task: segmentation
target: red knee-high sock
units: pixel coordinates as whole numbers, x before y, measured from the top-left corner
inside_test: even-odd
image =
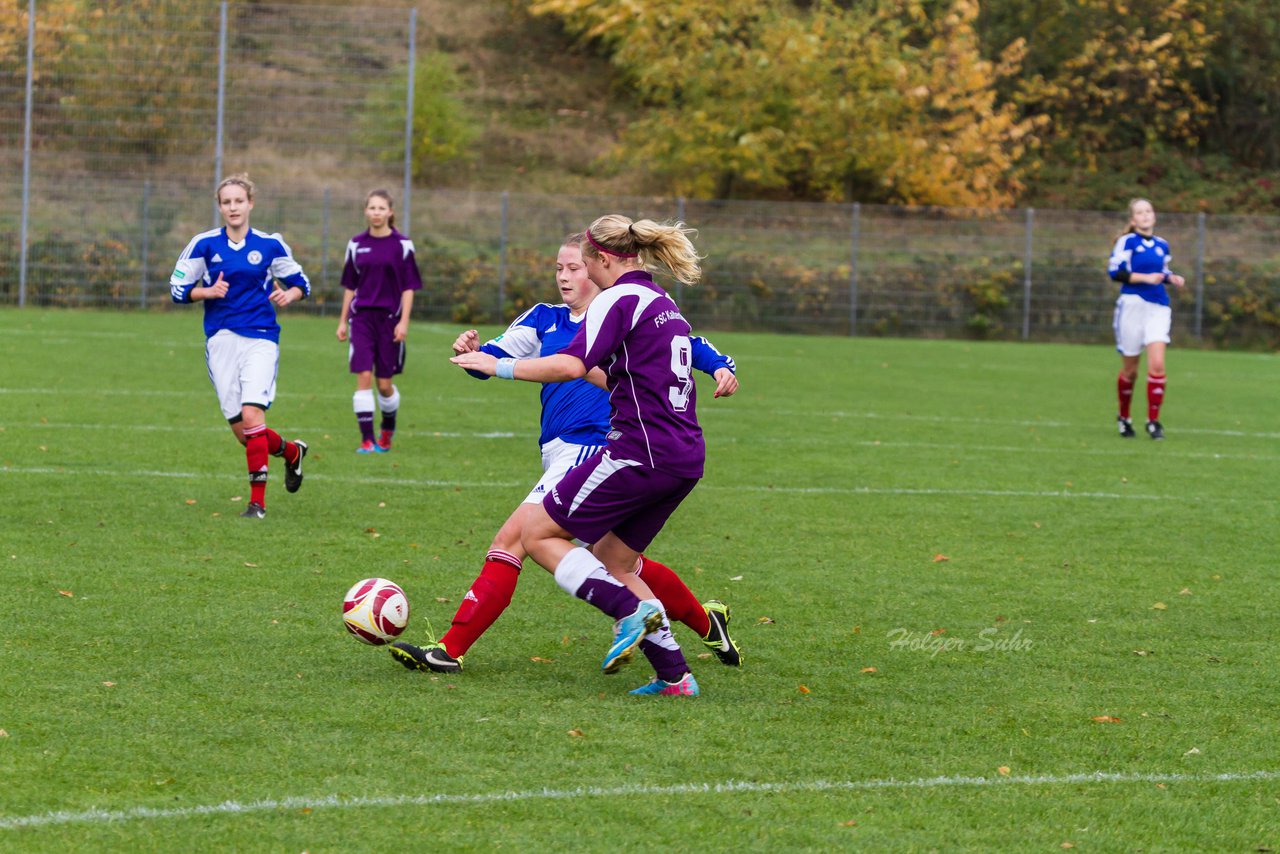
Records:
[[[514,555],[494,548],[488,553],[481,573],[473,582],[453,618],[452,625],[441,640],[447,653],[454,658],[459,658],[465,654],[473,643],[485,632],[509,605],[518,581],[522,561]]]
[[[250,501],[265,507],[265,491],[269,456],[267,431],[264,427],[250,428],[245,431],[245,450],[251,490]]]
[[[291,464],[297,461],[298,448],[295,443],[283,441],[279,434],[267,427],[265,433],[268,444],[268,451],[272,456],[283,457],[287,463]]]
[[[1117,381],[1117,389],[1119,404],[1119,415],[1126,419],[1130,419],[1131,405],[1135,383],[1133,379],[1126,378],[1124,375],[1119,375]]]
[[[710,622],[702,605],[675,572],[668,567],[641,555],[642,565],[638,574],[662,603],[669,618],[685,624],[701,637],[706,637],[710,629]]]
[[[1166,380],[1165,375],[1157,376],[1148,374],[1147,380],[1148,421],[1158,421],[1161,407],[1164,400]]]

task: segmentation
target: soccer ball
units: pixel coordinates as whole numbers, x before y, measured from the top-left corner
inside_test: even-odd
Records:
[[[409,619],[409,605],[404,591],[396,584],[384,578],[374,577],[359,581],[349,589],[344,598],[343,607],[343,618],[346,629],[360,641],[372,645],[381,645],[391,642],[403,632]]]

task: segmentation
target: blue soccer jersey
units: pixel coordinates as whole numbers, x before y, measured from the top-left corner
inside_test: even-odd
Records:
[[[610,428],[611,407],[609,393],[584,379],[543,384],[541,390],[542,416],[539,443],[543,444],[558,438],[567,443],[585,445],[603,445]],[[580,328],[584,315],[573,315],[567,305],[539,303],[515,319],[504,333],[479,348],[495,357],[525,359],[557,354],[571,342]],[[721,353],[706,339],[695,336],[691,338],[693,368],[712,375],[723,366],[736,373],[736,364],[732,357]],[[468,370],[471,375],[481,379],[488,379],[488,375]]]
[[[310,282],[281,236],[250,229],[241,243],[229,241],[224,227],[196,235],[182,252],[170,279],[172,301],[179,303],[191,303],[191,289],[198,286],[211,287],[220,274],[229,286],[223,298],[204,300],[204,328],[207,338],[225,329],[245,337],[267,339],[278,343],[280,330],[274,305],[268,298],[275,280],[280,280],[287,287],[298,286],[306,297],[310,295]]]
[[[1164,305],[1171,304],[1165,284],[1134,283],[1129,280],[1132,273],[1159,273],[1169,280],[1171,255],[1169,244],[1164,239],[1154,235],[1149,237],[1133,232],[1121,236],[1116,242],[1109,260],[1108,271],[1110,278],[1122,284],[1121,293],[1135,295],[1148,302]]]

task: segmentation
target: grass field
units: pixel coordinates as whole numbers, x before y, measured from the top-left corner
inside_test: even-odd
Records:
[[[733,671],[706,657],[692,659],[704,696],[692,701],[627,697],[649,674],[641,663],[609,678],[598,671],[610,628],[595,610],[568,597],[530,561],[510,609],[449,679],[411,673],[345,634],[339,616],[341,594],[358,578],[382,574],[404,585],[414,610],[406,638],[443,632],[498,526],[538,476],[536,389],[524,383],[474,382],[445,361],[453,327],[415,325],[396,447],[391,455],[357,456],[350,381],[332,319],[287,316],[274,428],[311,442],[303,490],[288,496],[274,462],[265,521],[238,519],[247,492],[243,454],[221,421],[203,363],[199,311],[132,314],[13,311],[0,312],[0,595],[5,616],[0,675],[0,851],[681,850],[1269,850],[1280,846],[1277,557],[1280,552],[1280,364],[1276,356],[1171,350],[1165,442],[1121,441],[1113,431],[1115,352],[1091,347],[712,334],[739,361],[740,394],[699,405],[710,451],[707,475],[649,552],[681,572],[698,596],[729,601],[746,666]],[[707,652],[681,627],[676,633],[692,656]]]

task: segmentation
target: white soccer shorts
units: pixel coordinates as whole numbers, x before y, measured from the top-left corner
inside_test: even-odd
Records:
[[[605,447],[601,445],[583,445],[567,443],[559,439],[554,439],[541,446],[544,474],[522,503],[529,504],[541,504],[547,492],[558,483],[569,470],[593,456]]]
[[[1113,323],[1116,340],[1116,348],[1122,355],[1130,357],[1139,356],[1147,345],[1154,342],[1170,343],[1171,310],[1169,306],[1153,303],[1132,294],[1123,294],[1117,299]]]
[[[278,343],[269,340],[244,337],[227,330],[221,330],[207,340],[206,359],[210,378],[217,394],[223,415],[230,421],[241,414],[242,405],[253,404],[265,409],[269,408],[275,396],[279,354]]]

